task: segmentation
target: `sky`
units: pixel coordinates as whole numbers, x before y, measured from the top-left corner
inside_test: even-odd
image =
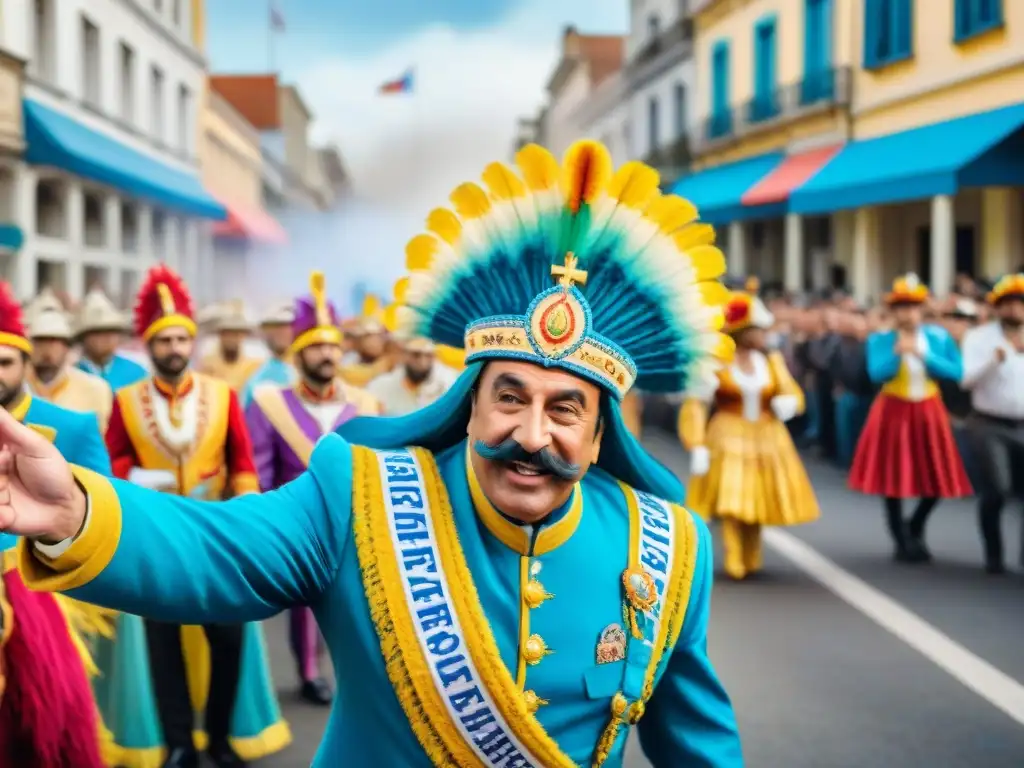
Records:
[[[211,71],[226,73],[279,71],[283,82],[296,84],[315,116],[312,139],[337,144],[352,176],[359,201],[333,228],[331,252],[350,255],[344,279],[389,285],[400,275],[405,241],[418,232],[429,209],[445,203],[449,192],[459,183],[477,178],[487,163],[510,157],[517,118],[534,114],[544,102],[546,82],[557,62],[564,25],[573,24],[583,33],[622,33],[628,28],[628,0],[277,0],[275,7],[286,23],[284,32],[269,34],[270,5],[262,0],[207,0],[207,39]],[[412,69],[416,88],[412,95],[378,95],[378,86]],[[298,254],[305,261],[316,261],[324,251],[314,247],[315,254]]]

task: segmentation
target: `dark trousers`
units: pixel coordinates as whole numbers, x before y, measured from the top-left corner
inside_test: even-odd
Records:
[[[1003,419],[974,412],[968,417],[966,434],[970,456],[969,466],[972,483],[979,498],[978,519],[986,563],[991,569],[1002,569],[1004,560],[1004,548],[1002,528],[1002,511],[1007,501],[1013,497],[1024,498],[1024,423]],[[1024,538],[1022,538],[1020,557],[1024,565]]]
[[[176,624],[146,620],[147,643],[158,711],[168,750],[192,747],[195,718],[189,693],[181,639],[181,624]],[[243,635],[243,624],[206,624],[203,629],[210,647],[211,680],[205,714],[205,727],[211,747],[216,748],[227,744],[240,676]]]

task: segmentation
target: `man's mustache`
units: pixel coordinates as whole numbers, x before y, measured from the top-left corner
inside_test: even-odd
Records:
[[[483,458],[490,461],[513,462],[521,462],[535,467],[564,481],[573,481],[579,476],[580,466],[567,462],[545,447],[534,453],[528,452],[514,438],[509,438],[493,446],[489,445],[481,440],[477,440],[474,446],[475,451]]]

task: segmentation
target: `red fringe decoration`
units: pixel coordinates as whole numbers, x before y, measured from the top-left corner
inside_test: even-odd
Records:
[[[100,747],[96,707],[87,675],[63,614],[52,594],[29,592],[16,569],[2,575],[7,597],[13,612],[13,631],[3,649],[7,679],[3,700],[0,704],[0,766],[17,766],[21,768],[104,768]]]
[[[26,333],[22,309],[15,297],[9,284],[5,282],[0,282],[0,331],[14,335],[24,337]]]
[[[136,336],[142,337],[151,324],[165,315],[158,287],[161,283],[166,285],[173,298],[176,312],[190,318],[194,317],[194,308],[189,290],[179,275],[171,268],[163,264],[158,264],[150,269],[137,295],[134,307],[134,323]]]

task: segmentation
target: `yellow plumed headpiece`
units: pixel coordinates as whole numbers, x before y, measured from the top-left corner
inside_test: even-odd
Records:
[[[1004,299],[1011,298],[1024,299],[1024,273],[1005,275],[995,285],[987,297],[988,303],[995,304]]]

